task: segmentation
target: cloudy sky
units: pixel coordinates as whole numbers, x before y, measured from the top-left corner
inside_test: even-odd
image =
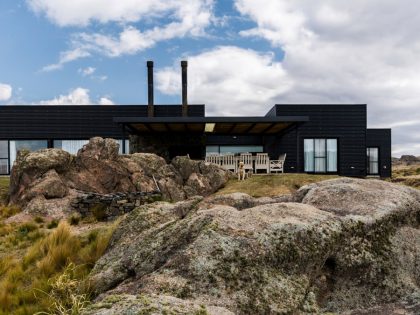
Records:
[[[276,103],[368,103],[368,126],[374,128],[393,127],[393,155],[420,154],[420,12],[416,0],[159,0],[0,0],[0,105],[17,104],[143,104],[147,103],[146,60],[155,60],[156,90],[156,103],[180,103],[180,77],[179,60],[189,60],[189,102],[207,104],[207,115],[262,115]]]

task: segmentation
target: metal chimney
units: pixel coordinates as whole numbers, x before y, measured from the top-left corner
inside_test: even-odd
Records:
[[[188,62],[186,61],[181,61],[182,73],[182,115],[185,117],[189,116],[188,115],[188,96],[187,89],[188,85],[187,78],[187,72]]]
[[[147,61],[148,75],[148,117],[153,117],[154,115],[154,84],[153,65],[154,65],[153,61]]]

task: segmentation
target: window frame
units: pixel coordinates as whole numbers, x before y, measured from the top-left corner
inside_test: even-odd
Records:
[[[303,169],[305,173],[310,174],[338,174],[339,172],[339,138],[335,137],[326,137],[306,138],[307,137],[303,138],[303,146],[302,144],[303,150]],[[313,154],[312,167],[313,171],[306,171],[305,168],[305,148],[304,146],[305,140],[312,140],[313,142],[314,153]],[[328,171],[328,140],[335,140],[336,142],[336,170],[334,171]],[[325,142],[325,156],[316,156],[315,144],[315,140],[324,140]],[[319,172],[315,171],[315,162],[317,158],[321,160],[321,158],[325,160],[325,171],[323,172]]]
[[[380,147],[376,146],[370,146],[365,149],[367,149],[366,162],[367,160],[366,170],[366,174],[369,176],[373,176],[380,175]],[[369,155],[369,153],[371,149],[377,149],[377,160],[375,161],[371,161],[370,159],[371,155]],[[377,167],[377,173],[374,173],[370,172],[370,163],[376,163]]]

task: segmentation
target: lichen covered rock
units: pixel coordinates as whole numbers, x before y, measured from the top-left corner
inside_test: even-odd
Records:
[[[303,187],[293,198],[298,202],[279,202],[274,198],[262,199],[240,194],[194,199],[173,204],[162,202],[137,208],[124,219],[115,232],[107,252],[96,264],[91,275],[98,297],[99,305],[108,295],[118,296],[122,294],[151,296],[158,295],[175,297],[191,304],[224,308],[236,314],[289,314],[326,312],[351,313],[356,309],[370,309],[391,303],[399,303],[408,297],[420,296],[419,283],[420,240],[418,227],[420,222],[420,192],[374,181],[363,181],[356,179],[341,179],[336,181]],[[407,314],[416,314],[409,309],[416,304],[408,303]],[[366,206],[354,205],[355,201],[362,203],[365,197]],[[397,197],[402,195],[403,201],[397,204]],[[325,204],[321,203],[320,198],[327,198]],[[378,210],[374,205],[374,200],[378,201]],[[358,197],[348,197],[355,193]]]

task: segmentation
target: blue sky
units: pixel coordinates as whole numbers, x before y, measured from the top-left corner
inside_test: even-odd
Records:
[[[180,103],[180,76],[179,61],[186,58],[189,62],[189,100],[193,103],[206,103],[207,114],[246,115],[263,115],[274,103],[367,103],[369,127],[393,127],[393,150],[395,155],[408,154],[420,155],[420,74],[419,67],[420,39],[417,31],[420,26],[420,14],[415,0],[356,0],[352,1],[320,0],[257,0],[1,0],[0,5],[0,105],[17,104],[146,104],[146,60],[155,60],[156,103]]]

